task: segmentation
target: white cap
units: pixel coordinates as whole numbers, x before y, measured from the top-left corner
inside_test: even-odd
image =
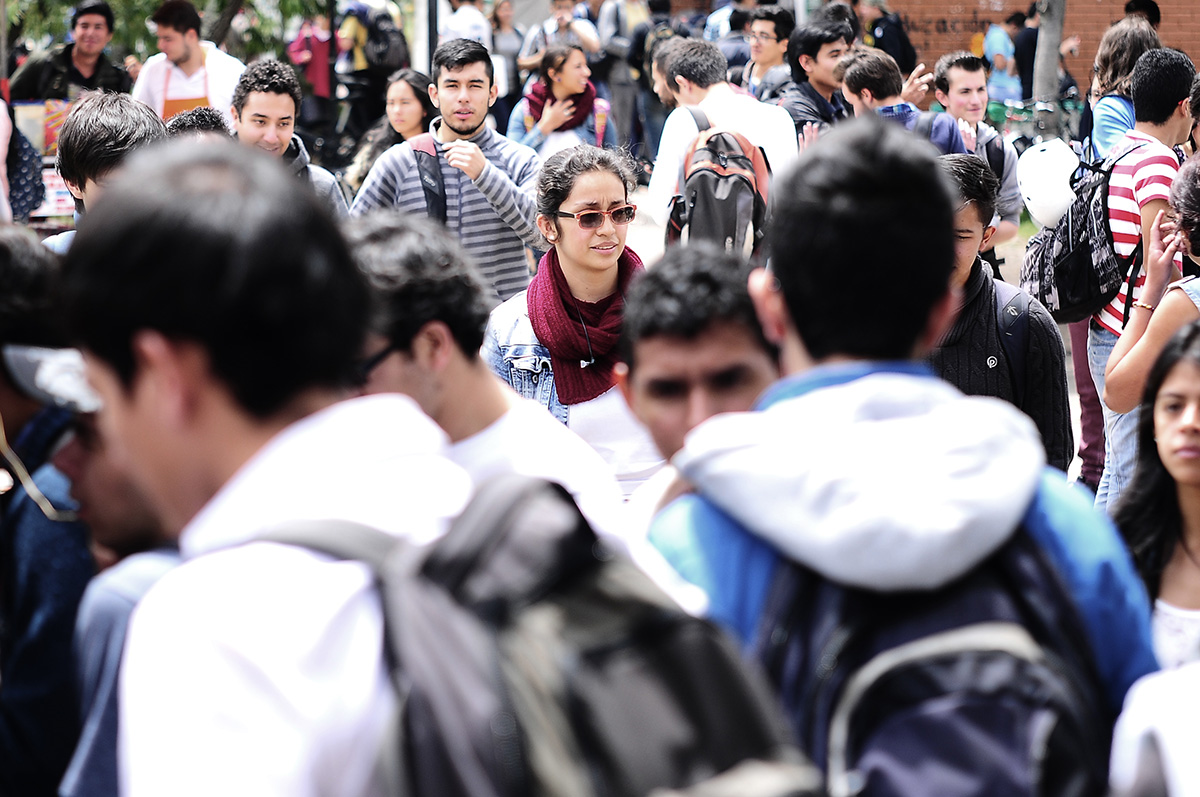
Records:
[[[100,399],[87,382],[85,366],[81,353],[75,349],[60,349],[15,345],[5,345],[0,348],[6,368],[20,390],[30,397],[42,403],[65,408],[80,413],[89,413],[98,411],[102,405]]]

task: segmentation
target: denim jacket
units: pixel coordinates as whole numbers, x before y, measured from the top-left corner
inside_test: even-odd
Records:
[[[529,318],[526,291],[522,291],[504,302],[493,310],[490,317],[481,354],[488,367],[523,397],[536,401],[544,406],[562,423],[567,424],[568,408],[559,401],[555,386],[549,351],[537,338]]]

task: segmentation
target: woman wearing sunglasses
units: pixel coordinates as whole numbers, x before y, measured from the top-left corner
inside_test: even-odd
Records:
[[[623,155],[584,144],[552,155],[544,164],[538,184],[538,227],[551,245],[528,289],[493,310],[482,352],[490,368],[522,395],[537,401],[597,450],[613,470],[627,495],[661,466],[662,460],[645,429],[634,418],[612,380],[626,291],[634,274],[643,268],[639,257],[625,245],[628,228],[637,210],[627,199],[635,185],[631,165]]]

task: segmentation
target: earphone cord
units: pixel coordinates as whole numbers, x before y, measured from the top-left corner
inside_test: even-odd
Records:
[[[575,310],[579,319],[585,335],[585,341],[588,348],[589,355],[589,359],[586,361],[581,360],[581,367],[586,367],[595,363],[595,359],[594,352],[590,343],[590,338],[586,324],[582,317],[581,312],[573,295],[568,292]]]
[[[56,509],[35,484],[23,463],[9,445],[3,426],[3,419],[0,415],[0,454],[9,464],[18,481],[49,521],[70,522],[77,520],[77,515],[73,511]]]

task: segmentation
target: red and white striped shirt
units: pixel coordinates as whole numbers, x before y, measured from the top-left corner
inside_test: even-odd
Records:
[[[1174,150],[1147,134],[1131,129],[1113,148],[1112,152],[1126,152],[1137,146],[1137,150],[1125,156],[1118,162],[1111,175],[1108,194],[1110,227],[1113,237],[1115,253],[1122,258],[1128,258],[1135,250],[1142,236],[1142,208],[1155,199],[1168,200],[1172,181],[1180,165]],[[1121,335],[1124,311],[1130,286],[1127,279],[1115,298],[1092,318],[1112,334]],[[1145,279],[1145,270],[1140,269],[1133,288],[1133,301],[1139,300]],[[1182,253],[1176,253],[1176,267],[1182,267]]]

